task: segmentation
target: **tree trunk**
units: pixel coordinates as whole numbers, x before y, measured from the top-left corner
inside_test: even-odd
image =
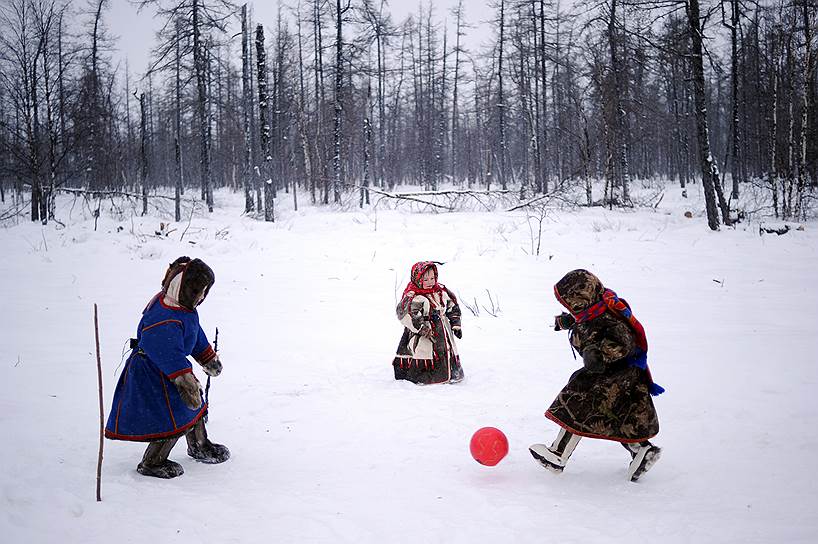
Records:
[[[463,9],[463,0],[459,0],[456,10],[456,38],[454,68],[453,83],[452,117],[450,145],[451,153],[451,165],[450,174],[453,182],[457,181],[457,161],[459,137],[458,108],[458,92],[460,61],[461,45],[460,46],[462,33],[461,24]]]
[[[251,213],[255,210],[252,186],[252,141],[251,132],[252,102],[252,94],[250,82],[251,77],[250,54],[250,39],[247,14],[247,4],[243,4],[241,13],[242,27],[242,104],[244,147],[244,157],[242,173],[245,197],[245,213]]]
[[[617,0],[612,0],[608,25],[608,38],[610,53],[613,83],[614,87],[612,94],[614,113],[614,139],[616,143],[616,153],[619,170],[619,175],[622,192],[623,204],[630,204],[629,194],[630,172],[628,156],[627,114],[620,98],[625,89],[621,79],[624,71],[618,51],[619,45],[617,41],[616,16]]]
[[[697,136],[698,140],[699,156],[703,179],[708,225],[712,230],[718,230],[720,224],[716,201],[715,186],[719,180],[718,170],[711,153],[709,135],[704,83],[703,50],[699,5],[698,0],[689,0],[688,11],[688,19],[691,32],[692,44],[692,62]]]
[[[497,70],[499,84],[498,103],[497,105],[499,118],[499,168],[500,182],[503,190],[507,190],[506,167],[506,147],[505,104],[503,74],[503,60],[504,38],[505,16],[505,0],[500,0],[500,17],[499,22],[500,26],[498,64],[498,72]]]
[[[343,43],[342,28],[343,14],[346,10],[341,8],[341,0],[336,0],[336,13],[337,17],[336,26],[336,51],[335,74],[334,99],[334,126],[333,164],[334,176],[333,189],[334,201],[340,203],[341,171],[341,141],[342,119],[343,110],[342,103],[343,79]]]
[[[201,183],[209,213],[213,211],[213,199],[211,179],[211,164],[209,134],[209,124],[207,96],[207,66],[205,46],[201,34],[204,24],[201,19],[201,0],[192,0],[192,20],[194,67],[197,86],[197,108],[199,120],[199,138],[201,174]]]
[[[148,164],[147,143],[147,118],[146,97],[145,93],[141,93],[139,98],[140,106],[140,113],[141,117],[140,128],[141,172],[140,180],[142,195],[142,216],[147,215],[148,208],[147,193]]]
[[[737,44],[738,38],[738,27],[740,23],[740,13],[739,0],[730,0],[731,6],[731,23],[730,27],[731,35],[731,74],[732,96],[732,113],[731,117],[732,127],[732,142],[731,153],[732,157],[731,164],[732,188],[731,199],[738,199],[739,195],[739,185],[741,180],[741,159],[740,155],[741,145],[741,136],[739,122],[739,112],[738,79],[739,75],[738,64]]]
[[[811,48],[812,33],[811,33],[809,7],[807,0],[802,0],[802,20],[804,27],[804,61],[803,66],[802,103],[800,138],[800,144],[798,156],[798,175],[794,211],[794,215],[798,219],[804,218],[803,199],[808,177],[806,160],[809,131],[809,113],[812,109],[810,86],[813,76],[813,58]]]
[[[264,30],[262,25],[258,24],[256,28],[257,78],[258,82],[259,112],[260,147],[262,158],[260,168],[260,180],[264,188],[264,211],[265,221],[274,221],[273,181],[271,177],[270,130],[268,107],[268,74],[266,64],[266,52],[264,44]]]
[[[176,26],[175,69],[175,132],[174,136],[175,174],[175,189],[174,194],[175,222],[181,221],[181,198],[183,191],[183,176],[182,161],[181,138],[181,44],[182,20],[176,19]]]
[[[549,192],[549,184],[550,172],[549,168],[548,133],[548,100],[547,91],[548,73],[546,64],[545,43],[545,0],[540,0],[540,48],[542,48],[540,56],[540,65],[541,89],[542,96],[541,103],[542,115],[540,145],[542,160],[542,186],[538,187],[543,194]]]

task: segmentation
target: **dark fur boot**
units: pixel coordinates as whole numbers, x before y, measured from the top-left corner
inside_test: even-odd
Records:
[[[208,439],[204,421],[200,420],[186,435],[187,444],[188,444],[187,452],[189,456],[200,462],[210,464],[216,464],[224,462],[230,458],[230,450],[224,445],[213,443]]]
[[[168,459],[168,455],[178,440],[178,437],[175,438],[151,442],[146,449],[142,462],[137,466],[137,470],[140,474],[164,479],[169,479],[177,477],[184,473],[183,467],[179,464]]]

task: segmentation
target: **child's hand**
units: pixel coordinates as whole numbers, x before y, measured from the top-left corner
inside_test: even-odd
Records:
[[[452,331],[456,338],[461,339],[462,339],[462,330],[461,326],[452,326]]]
[[[433,330],[430,323],[428,321],[424,321],[420,326],[417,334],[431,340],[433,334]]]
[[[557,331],[570,329],[575,323],[575,320],[571,314],[564,312],[559,315],[555,317],[555,325],[554,330]]]
[[[198,409],[202,404],[202,399],[198,381],[192,372],[189,372],[173,378],[173,382],[179,392],[182,399],[186,406],[192,410]]]
[[[209,376],[214,377],[218,376],[221,372],[223,367],[219,357],[218,356],[205,363],[201,365],[205,373]]]

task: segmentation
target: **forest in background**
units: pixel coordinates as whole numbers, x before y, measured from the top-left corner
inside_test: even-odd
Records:
[[[581,205],[634,206],[630,186],[638,180],[666,179],[684,189],[690,183],[702,183],[708,225],[713,231],[742,218],[735,201],[747,187],[765,192],[771,216],[800,221],[814,208],[818,161],[816,137],[815,0],[772,1],[628,0],[580,1],[568,7],[547,0],[495,0],[481,13],[467,13],[462,4],[443,12],[426,2],[406,20],[394,21],[384,0],[290,0],[281,3],[275,21],[254,21],[252,7],[223,0],[142,0],[139,5],[162,20],[149,71],[139,75],[111,60],[116,45],[105,24],[110,1],[8,0],[0,7],[0,180],[1,220],[25,214],[44,223],[57,218],[56,194],[66,192],[100,198],[113,195],[140,200],[145,214],[151,197],[175,200],[175,221],[181,221],[181,196],[191,194],[212,211],[215,187],[244,192],[245,212],[273,222],[276,199],[306,199],[308,204],[331,205],[352,194],[363,206],[371,197],[408,185],[432,192],[448,189],[519,195],[520,203],[584,187]],[[469,50],[462,44],[474,21],[488,18],[493,35],[480,48]],[[604,185],[603,196],[593,199],[592,182]]]

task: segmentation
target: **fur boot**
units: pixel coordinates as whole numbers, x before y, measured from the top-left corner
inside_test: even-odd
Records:
[[[148,446],[142,460],[137,467],[137,471],[143,475],[166,479],[176,478],[184,473],[183,467],[179,464],[168,459],[168,455],[178,440],[178,437],[169,439],[151,442]]]
[[[204,421],[200,419],[186,435],[187,445],[187,452],[189,456],[200,462],[210,464],[216,464],[224,462],[230,458],[230,450],[224,445],[213,443],[208,439]]]

